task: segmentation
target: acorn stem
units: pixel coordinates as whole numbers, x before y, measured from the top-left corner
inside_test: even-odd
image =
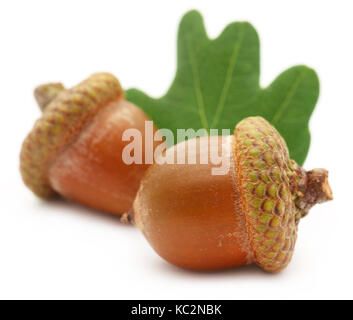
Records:
[[[126,212],[121,216],[120,221],[120,222],[124,224],[128,224],[135,225],[134,216],[134,211],[132,207],[128,212]]]
[[[329,184],[328,179],[328,172],[326,169],[318,168],[306,172],[306,178],[305,191],[303,196],[300,200],[299,204],[299,208],[303,210],[303,216],[305,216],[308,212],[314,205],[318,203],[322,203],[333,199],[332,191]]]
[[[65,90],[65,87],[60,83],[48,83],[38,86],[34,91],[34,95],[37,102],[42,112],[43,112],[49,103],[56,98],[58,94],[64,90]]]

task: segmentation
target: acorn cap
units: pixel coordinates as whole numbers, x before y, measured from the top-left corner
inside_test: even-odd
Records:
[[[297,236],[297,228],[300,218],[305,215],[314,204],[332,199],[332,193],[327,181],[327,171],[322,169],[315,169],[307,173],[289,158],[288,150],[285,142],[281,136],[271,124],[261,117],[249,117],[237,124],[235,131],[235,144],[234,148],[238,186],[239,192],[241,197],[242,211],[245,215],[247,232],[254,259],[257,264],[266,271],[275,272],[284,268],[291,260]]]
[[[37,120],[32,130],[23,143],[20,158],[20,171],[25,184],[39,197],[49,197],[55,194],[49,183],[47,173],[50,165],[65,147],[73,141],[80,131],[95,115],[112,101],[123,98],[124,94],[119,81],[112,75],[108,73],[98,73],[92,75],[87,79],[71,89],[64,91],[62,85],[58,84],[44,85],[37,88],[35,94],[37,100],[42,110],[44,111],[41,118]],[[41,96],[57,96],[50,102],[41,100]],[[40,94],[44,92],[48,94]]]

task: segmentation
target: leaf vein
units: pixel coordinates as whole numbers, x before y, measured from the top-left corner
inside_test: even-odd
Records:
[[[274,125],[278,122],[281,117],[282,117],[283,113],[288,106],[297,90],[300,83],[304,77],[307,72],[307,71],[305,68],[299,75],[296,80],[293,84],[282,103],[277,110],[274,115],[271,122]]]
[[[231,83],[232,78],[238,58],[239,52],[244,38],[245,32],[244,24],[241,24],[241,26],[239,38],[234,47],[229,63],[227,70],[223,88],[220,97],[219,102],[217,106],[215,115],[211,126],[212,128],[216,127],[219,121],[221,115],[224,108],[225,103]]]
[[[197,68],[197,64],[192,47],[191,42],[189,36],[186,40],[187,44],[188,52],[190,58],[190,62],[192,71],[194,88],[198,106],[198,111],[200,118],[201,123],[204,128],[208,131],[209,131],[209,127],[205,111],[205,107],[202,93],[200,83],[200,79],[199,74]]]

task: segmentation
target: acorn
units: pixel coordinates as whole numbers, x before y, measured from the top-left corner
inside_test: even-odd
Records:
[[[184,268],[196,270],[214,270],[235,267],[255,263],[267,272],[278,272],[287,266],[292,257],[297,237],[298,224],[302,217],[306,216],[312,206],[332,199],[332,193],[328,181],[328,172],[324,169],[304,170],[294,161],[290,159],[285,141],[271,124],[261,117],[251,117],[243,120],[236,126],[234,134],[226,138],[214,136],[198,138],[184,142],[170,148],[158,156],[167,159],[175,159],[180,151],[196,157],[196,164],[179,164],[157,158],[154,164],[146,171],[135,200],[131,217],[157,253],[163,258],[173,264]],[[214,166],[211,160],[214,153],[223,153],[229,162],[229,170],[222,175],[214,175],[211,170]],[[199,146],[207,142],[208,148],[189,148],[190,144]],[[201,163],[200,159],[206,154],[209,161]]]
[[[118,80],[112,75],[108,73],[97,73],[71,89],[67,90],[59,83],[46,84],[39,87],[35,90],[35,97],[43,113],[25,140],[23,144],[20,156],[20,169],[24,183],[39,197],[48,198],[57,195],[76,201],[92,208],[117,215],[121,215],[130,209],[138,189],[141,178],[150,164],[126,164],[122,158],[122,151],[129,142],[123,141],[122,136],[125,130],[133,128],[137,129],[143,134],[145,130],[145,121],[149,120],[146,114],[138,107],[124,99],[124,93]],[[153,149],[158,144],[154,141]],[[153,133],[157,130],[153,126]]]

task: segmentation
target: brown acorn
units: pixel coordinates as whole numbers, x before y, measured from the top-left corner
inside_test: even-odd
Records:
[[[189,145],[192,141],[183,142],[169,149],[160,156],[176,158],[177,153],[183,150],[187,153],[196,153],[197,164],[175,164],[158,162],[148,169],[142,181],[133,206],[133,220],[159,255],[168,261],[180,267],[198,270],[211,270],[234,267],[254,263],[267,271],[274,272],[284,269],[291,259],[296,241],[298,224],[301,218],[306,215],[312,206],[332,199],[332,194],[328,181],[328,173],[325,169],[304,170],[291,160],[285,142],[276,129],[261,117],[250,117],[242,121],[237,125],[233,136],[229,136],[226,142],[222,142],[222,137],[201,137],[196,140],[197,147],[208,139],[208,151],[198,148],[190,150]],[[211,163],[200,164],[201,155],[206,152],[209,160],[213,153],[219,153],[223,152],[229,157],[230,169],[225,175],[211,175],[211,169],[215,166]]]
[[[35,96],[43,114],[23,143],[20,158],[20,170],[25,184],[39,197],[47,198],[59,194],[66,198],[74,200],[92,208],[119,215],[128,211],[131,207],[141,179],[149,164],[125,164],[122,158],[122,151],[129,142],[122,140],[123,131],[132,128],[138,129],[142,134],[145,130],[145,121],[149,119],[141,109],[124,99],[124,93],[118,80],[112,75],[108,73],[97,73],[71,89],[67,90],[59,83],[39,86],[35,91]]]

